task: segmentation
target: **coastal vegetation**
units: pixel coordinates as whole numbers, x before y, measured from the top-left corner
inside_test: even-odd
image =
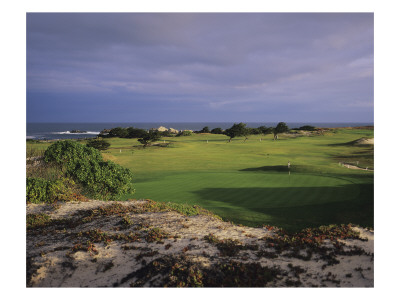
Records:
[[[78,189],[87,196],[100,198],[105,200],[112,199],[127,193],[133,193],[134,189],[132,185],[133,174],[130,170],[119,165],[111,161],[103,161],[100,151],[92,147],[69,140],[55,142],[46,149],[41,168],[41,172],[29,172],[27,179],[27,202],[37,203],[42,202],[54,202],[58,200],[64,200],[68,199],[68,195],[74,192],[72,188],[76,186],[75,181],[79,184]],[[53,177],[49,180],[49,174]]]
[[[86,145],[90,147],[92,147],[99,150],[106,150],[110,147],[110,143],[103,139],[97,138],[95,139],[90,139],[87,143]]]

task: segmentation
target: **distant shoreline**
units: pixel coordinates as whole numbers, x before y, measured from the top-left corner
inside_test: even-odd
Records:
[[[31,134],[26,134],[26,140],[54,141],[68,139],[81,140],[85,140],[85,139],[97,137],[99,132],[88,131],[83,133],[71,133],[70,130],[65,130],[65,131],[52,136],[50,135],[41,137],[37,137]],[[365,125],[354,123],[355,126],[340,126],[330,127],[314,126],[324,130],[347,129],[367,129],[374,130],[374,125]],[[123,127],[121,126],[114,126],[116,127],[102,128],[105,129],[109,129],[117,127]],[[248,127],[256,128],[254,125],[254,127],[249,124]],[[314,123],[309,123],[306,125],[311,125]],[[186,128],[184,129],[194,130],[190,128]],[[154,125],[156,123],[147,123]],[[106,123],[98,123],[104,125]],[[193,129],[197,131],[201,129],[199,129]],[[69,123],[61,123],[64,124],[71,124]],[[195,125],[199,123],[194,122]],[[87,123],[90,124],[96,124],[94,123]],[[289,126],[290,129],[294,128]],[[42,124],[46,124],[48,123],[40,123]],[[181,123],[186,125],[187,123]],[[225,122],[220,124],[226,124]],[[257,122],[252,124],[258,124]],[[332,125],[338,125],[337,123]],[[141,128],[140,126],[135,128]],[[211,129],[216,127],[210,127]],[[147,129],[146,127],[141,129]],[[162,124],[167,124],[166,122]],[[177,123],[173,123],[176,125]],[[54,123],[49,123],[50,124]]]

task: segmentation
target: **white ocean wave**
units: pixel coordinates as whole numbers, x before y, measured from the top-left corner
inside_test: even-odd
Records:
[[[85,132],[81,133],[72,133],[69,131],[65,131],[61,132],[52,132],[52,134],[70,134],[77,135],[81,134],[96,135],[100,134],[100,132],[90,131]]]

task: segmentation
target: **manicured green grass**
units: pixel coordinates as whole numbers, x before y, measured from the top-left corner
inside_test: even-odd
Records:
[[[349,162],[358,161],[360,166],[373,168],[373,145],[356,146],[347,143],[363,137],[373,137],[373,130],[350,129],[342,129],[319,136],[290,138],[281,136],[279,141],[273,141],[272,136],[251,136],[245,143],[243,138],[237,138],[228,143],[228,138],[222,135],[200,134],[187,137],[166,137],[165,142],[169,147],[160,147],[154,146],[143,149],[136,140],[115,138],[109,139],[112,148],[103,152],[104,157],[131,169],[135,175],[134,183],[136,191],[135,195],[125,195],[122,199],[137,198],[147,198],[155,201],[196,204],[216,213],[224,219],[245,225],[256,226],[268,224],[294,231],[307,227],[332,224],[353,223],[365,226],[373,226],[373,172],[348,169],[338,165],[340,161]],[[291,161],[290,176],[287,165]],[[164,145],[164,138],[159,142]]]

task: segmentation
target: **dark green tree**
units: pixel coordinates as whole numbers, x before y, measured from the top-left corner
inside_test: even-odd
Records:
[[[144,136],[147,132],[146,130],[132,127],[128,127],[130,128],[127,128],[127,137],[130,138],[140,138]]]
[[[86,145],[89,147],[92,147],[99,150],[106,150],[110,147],[110,143],[102,139],[92,139],[88,141]]]
[[[207,126],[206,126],[199,132],[202,133],[210,133],[209,127]]]
[[[138,139],[138,141],[146,147],[152,143],[150,142],[152,142],[156,141],[160,139],[161,135],[158,131],[149,131],[149,132],[145,134],[145,135]]]
[[[259,131],[263,134],[264,134],[264,135],[273,133],[273,129],[272,127],[260,126],[259,128],[258,126]]]
[[[262,133],[259,128],[248,128],[249,134],[256,135],[260,134]]]
[[[236,124],[236,123],[230,128],[225,130],[224,134],[230,137],[229,142],[231,142],[232,138],[243,136],[246,136],[248,133],[248,128],[246,128],[246,124],[241,122],[242,123]]]
[[[279,122],[276,127],[275,127],[273,131],[274,135],[274,140],[278,139],[278,135],[279,133],[283,133],[289,131],[289,129],[285,122]]]
[[[117,137],[124,138],[128,137],[128,132],[127,128],[116,127],[111,129],[108,135],[110,137]]]
[[[220,128],[215,128],[211,130],[211,133],[214,134],[223,134],[223,130]]]

